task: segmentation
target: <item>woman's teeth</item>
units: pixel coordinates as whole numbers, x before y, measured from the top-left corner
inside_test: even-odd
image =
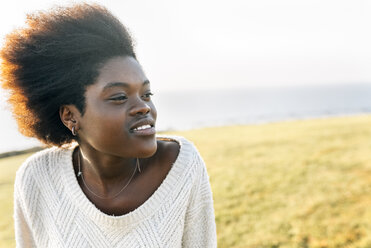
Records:
[[[148,125],[143,125],[133,129],[135,131],[137,131],[146,129],[151,128],[151,126],[147,124]]]

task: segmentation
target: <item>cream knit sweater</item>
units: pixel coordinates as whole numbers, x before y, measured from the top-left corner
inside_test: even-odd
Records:
[[[180,152],[170,171],[162,183],[146,202],[131,212],[121,216],[111,216],[102,212],[85,196],[78,183],[72,166],[72,155],[73,147],[67,148],[51,148],[40,152],[30,157],[17,172],[15,185],[14,206],[15,233],[17,247],[66,247],[70,248],[93,247],[103,248],[108,247],[167,247],[171,248],[180,247],[217,247],[216,230],[212,193],[205,164],[193,144],[181,137],[167,136],[180,144]]]

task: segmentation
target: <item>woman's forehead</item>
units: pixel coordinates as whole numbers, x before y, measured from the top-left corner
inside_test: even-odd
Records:
[[[122,83],[126,85],[135,84],[142,84],[145,82],[149,82],[143,71],[140,65],[137,60],[132,57],[127,56],[125,57],[117,57],[110,59],[104,63],[102,67],[100,68],[98,76],[95,83],[104,88],[108,86],[113,83]]]

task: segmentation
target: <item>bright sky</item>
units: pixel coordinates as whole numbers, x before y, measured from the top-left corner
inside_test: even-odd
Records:
[[[101,0],[96,2],[101,3],[110,9],[131,31],[137,42],[137,51],[139,59],[151,81],[158,90],[251,87],[311,84],[361,83],[371,83],[371,2],[366,0],[235,0],[228,1],[210,0],[125,0]],[[25,14],[33,10],[44,9],[54,4],[64,4],[70,1],[57,1],[43,0],[25,1],[13,0],[2,3],[0,10],[0,36],[2,37],[13,28],[23,24]]]
[[[137,55],[151,82],[153,91],[206,89],[221,88],[259,87],[318,84],[371,83],[371,1],[364,0],[191,0],[97,0],[115,14],[131,31],[137,42]],[[63,5],[72,1],[30,0],[2,1],[0,9],[0,38],[17,26],[23,25],[25,14],[36,10],[45,9],[55,4]],[[18,140],[15,144],[27,142],[17,131],[8,111],[4,110],[3,93],[0,89],[0,115],[2,119],[2,140]],[[3,149],[16,149],[4,143]],[[35,144],[31,139],[29,145]]]

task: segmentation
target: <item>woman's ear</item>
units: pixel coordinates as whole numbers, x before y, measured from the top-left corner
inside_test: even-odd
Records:
[[[78,119],[80,115],[80,113],[77,108],[73,105],[64,105],[60,107],[59,112],[60,118],[63,124],[64,124],[75,136],[74,131],[76,134],[79,128],[79,124]]]

